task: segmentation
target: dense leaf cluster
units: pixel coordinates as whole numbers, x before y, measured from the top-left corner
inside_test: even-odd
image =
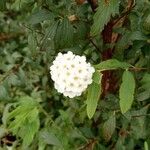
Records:
[[[0,150],[6,150],[11,147],[14,150],[135,150],[148,150],[150,147],[150,127],[149,123],[150,119],[149,105],[150,95],[150,0],[47,0],[0,0],[0,118]],[[70,99],[57,92],[54,87],[54,84],[50,77],[49,68],[59,52],[65,53],[71,50],[74,54],[86,56],[88,62],[92,64],[96,70],[93,76],[93,82],[81,96]]]

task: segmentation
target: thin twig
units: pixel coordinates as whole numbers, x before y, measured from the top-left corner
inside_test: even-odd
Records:
[[[136,115],[130,116],[133,118],[141,117],[150,116],[150,114],[143,114],[141,115]]]
[[[133,68],[129,68],[129,70],[134,71],[138,71],[149,70],[150,68],[146,68],[134,67],[133,65]]]
[[[98,47],[91,38],[90,40],[89,38],[89,40],[91,43],[96,49],[97,50],[99,50],[97,51],[101,53],[99,48]]]

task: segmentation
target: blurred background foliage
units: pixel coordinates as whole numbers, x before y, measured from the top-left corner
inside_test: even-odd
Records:
[[[150,0],[118,0],[117,10],[114,13],[112,7],[102,14],[103,18],[99,18],[100,15],[94,15],[96,9],[90,6],[95,1],[67,0],[0,0],[0,118],[0,150],[6,150],[11,147],[14,150],[135,150],[148,150],[150,147],[150,116],[149,112],[150,88]],[[95,65],[102,61],[106,50],[111,48],[116,49],[111,57],[131,64],[138,69],[132,71],[136,79],[136,92],[134,101],[131,109],[123,115],[120,111],[118,95],[118,91],[113,92],[109,92],[100,100],[95,114],[92,119],[88,119],[85,108],[86,92],[81,95],[83,96],[71,99],[64,97],[55,90],[49,72],[49,68],[58,52],[64,52],[71,51],[76,54],[81,55],[85,55],[88,61]],[[116,42],[111,42],[105,41],[105,36],[99,32],[104,29],[94,29],[99,26],[99,22],[102,22],[103,26],[110,20],[118,20],[118,18],[124,21],[123,25],[113,26],[114,38],[118,34]],[[99,0],[100,4],[105,3],[109,5],[110,0]],[[119,78],[122,73],[122,70],[117,70],[115,75]],[[97,11],[102,8],[99,4]],[[103,20],[106,14],[107,20]],[[120,83],[120,78],[116,83]]]

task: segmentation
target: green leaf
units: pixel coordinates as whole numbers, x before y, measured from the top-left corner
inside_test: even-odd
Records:
[[[137,100],[140,101],[148,100],[150,97],[150,74],[146,73],[143,77],[141,81],[141,88],[140,86],[139,91],[137,95]]]
[[[143,77],[141,81],[142,87],[141,85],[140,89],[144,89],[149,91],[150,89],[150,74],[146,73]]]
[[[150,32],[150,12],[147,17],[145,19],[143,23],[143,28],[148,35]]]
[[[20,10],[23,11],[24,10],[26,12],[32,9],[33,5],[33,0],[15,0],[11,5],[11,9],[18,11]]]
[[[148,90],[146,90],[142,92],[137,95],[137,100],[140,101],[148,100],[150,97],[150,89]]]
[[[12,74],[9,75],[7,79],[9,85],[11,86],[11,85],[15,86],[20,85],[20,82],[18,76],[12,73]]]
[[[45,148],[47,144],[45,143],[40,139],[39,138],[38,146],[38,150],[45,150]]]
[[[103,133],[104,139],[108,142],[112,136],[115,130],[116,126],[116,120],[115,115],[111,115],[113,116],[109,116],[111,117],[104,123],[103,128]]]
[[[38,131],[40,126],[39,113],[39,111],[37,107],[37,103],[32,97],[24,96],[19,99],[19,102],[14,104],[14,105],[16,108],[7,114],[7,112],[5,118],[2,118],[6,120],[5,123],[6,121],[8,125],[8,129],[14,134],[18,134],[18,136],[22,138],[23,142],[23,147],[25,148],[29,146],[33,140],[33,139],[35,135]],[[6,117],[8,119],[5,119]]]
[[[5,10],[6,6],[6,0],[0,0],[0,11],[1,11]]]
[[[73,27],[68,19],[69,18],[64,18],[61,22],[60,21],[57,29],[57,32],[55,38],[55,43],[56,49],[61,48],[67,48],[72,46],[73,42],[73,31],[74,33]]]
[[[40,135],[41,141],[42,139],[44,143],[45,142],[47,144],[58,146],[60,146],[58,147],[62,146],[61,142],[59,140],[53,133],[49,133],[48,131],[41,131]]]
[[[13,104],[7,104],[4,109],[2,118],[2,122],[5,127],[6,127],[7,123],[7,120],[9,113],[10,106],[11,108]]]
[[[119,69],[117,68],[125,69],[129,69],[127,68],[131,67],[131,65],[125,62],[121,62],[115,59],[109,59],[111,60],[107,60],[102,62],[97,65],[94,66],[95,68],[101,71],[108,70]]]
[[[102,75],[100,72],[99,76],[100,76],[99,82],[101,82],[98,84],[94,82],[89,86],[88,91],[86,105],[87,103],[87,114],[90,119],[92,118],[96,110],[98,102],[101,92],[101,84]]]
[[[4,100],[8,98],[8,93],[6,89],[3,85],[0,85],[0,100]]]
[[[93,82],[98,83],[96,84],[100,84],[101,80],[100,72],[99,71],[95,71],[93,75]]]
[[[144,143],[144,150],[149,150],[148,144],[146,140]]]
[[[24,127],[22,132],[23,136],[22,134],[23,140],[23,147],[28,147],[26,146],[30,145],[33,140],[34,136],[38,131],[39,130],[40,122],[38,116],[37,117],[37,118],[31,122],[29,124],[27,121],[27,123]]]
[[[54,14],[51,12],[47,10],[43,9],[39,10],[33,13],[30,17],[28,23],[34,25],[39,23],[45,20],[52,20],[54,18]]]
[[[111,17],[112,16],[113,16],[118,13],[119,13],[119,1],[117,0],[110,0],[107,4],[105,0],[101,0],[99,3],[99,7],[98,7],[96,12],[93,18],[94,20],[94,22],[91,28],[91,35],[94,36],[98,34],[103,30],[105,25],[107,24]]]
[[[37,46],[36,37],[35,39],[36,35],[32,32],[28,34],[28,45],[31,52],[34,52],[36,50]]]
[[[58,21],[56,21],[52,22],[52,23],[47,29],[44,37],[41,44],[41,48],[42,50],[49,46],[49,48],[51,46],[52,48],[52,44],[51,41],[53,41],[54,37],[55,37],[58,26]],[[50,43],[50,46],[49,45]]]
[[[130,122],[131,134],[133,138],[137,139],[142,138],[140,139],[144,138],[143,139],[147,136],[148,136],[148,133],[150,133],[146,131],[149,131],[146,129],[149,129],[149,125],[147,123],[150,121],[148,120],[147,119],[149,107],[148,105],[138,110],[132,111],[132,110],[127,113],[130,113],[131,114],[131,118],[132,117]],[[139,117],[133,117],[135,116],[141,116]]]
[[[134,99],[135,84],[135,80],[132,73],[128,71],[124,71],[122,79],[122,83],[120,87],[119,93],[120,103],[121,112],[124,113],[128,111],[131,107],[132,103]]]
[[[124,138],[120,137],[119,137],[117,141],[115,146],[115,150],[126,150],[126,146],[124,146]]]

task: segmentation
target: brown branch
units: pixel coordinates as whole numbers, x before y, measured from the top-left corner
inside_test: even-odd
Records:
[[[150,114],[143,114],[141,115],[136,115],[130,116],[133,118],[141,117],[150,116]]]
[[[3,41],[7,41],[11,39],[17,38],[26,34],[24,32],[20,32],[18,33],[0,33],[0,42]]]
[[[128,2],[127,6],[123,12],[124,12],[123,16],[122,16],[115,20],[110,20],[106,26],[105,25],[103,32],[102,30],[102,35],[104,43],[107,44],[111,44],[115,43],[119,40],[121,35],[118,34],[113,32],[113,28],[120,27],[122,27],[124,24],[127,18],[127,16],[131,11],[135,4],[134,5],[134,0],[128,0]],[[109,92],[113,92],[114,93],[118,88],[118,78],[115,72],[113,71],[104,71],[103,74],[102,84],[103,90],[102,97],[105,97]],[[112,58],[115,50],[114,46],[113,48],[109,48],[103,51],[102,56],[102,60],[107,60]]]
[[[87,0],[91,7],[93,12],[95,12],[97,7],[98,7],[98,0]]]
[[[97,143],[97,139],[90,139],[88,143],[77,150],[93,150],[96,143]]]
[[[145,71],[150,69],[150,68],[145,68],[133,67],[134,68],[129,68],[129,70],[137,72],[140,71]]]

